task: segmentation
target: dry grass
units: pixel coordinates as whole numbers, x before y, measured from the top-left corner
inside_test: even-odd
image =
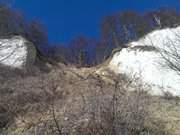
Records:
[[[154,120],[160,120],[162,124],[163,122],[164,124],[164,128],[162,129],[167,129],[165,130],[173,135],[179,135],[180,133],[180,102],[180,98],[179,100],[176,96],[174,99],[167,99],[156,97],[151,105],[151,108],[153,113],[152,117],[153,115]]]
[[[140,135],[138,134],[147,135],[149,134],[154,135],[171,135],[168,131],[164,130],[166,126],[163,119],[157,116],[163,116],[163,109],[161,113],[157,111],[156,107],[158,106],[156,102],[139,87],[137,86],[137,92],[128,92],[129,82],[125,76],[111,78],[114,83],[107,83],[97,74],[89,69],[77,69],[70,67],[61,66],[61,69],[54,69],[49,73],[44,74],[38,73],[33,76],[24,76],[18,75],[11,77],[2,83],[0,90],[0,114],[3,114],[1,118],[1,135]],[[178,130],[174,132],[178,132]]]

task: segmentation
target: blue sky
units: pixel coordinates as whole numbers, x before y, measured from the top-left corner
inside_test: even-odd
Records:
[[[140,12],[148,11],[149,10],[156,9],[160,7],[168,7],[180,9],[180,0],[13,0],[12,7],[19,10],[24,12],[26,18],[31,19],[37,19],[43,22],[48,32],[50,41],[54,43],[60,42],[65,43],[69,41],[79,35],[85,35],[90,38],[97,38],[100,33],[100,25],[102,20],[104,16],[109,15],[115,13],[119,11],[130,10],[134,10]]]

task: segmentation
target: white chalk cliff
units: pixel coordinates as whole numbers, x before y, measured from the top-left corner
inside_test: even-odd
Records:
[[[176,53],[180,55],[180,27],[175,27],[177,28],[168,28],[160,30],[153,31],[137,41],[133,42],[132,42],[127,45],[128,47],[116,52],[115,53],[112,58],[108,66],[110,70],[111,70],[118,74],[121,73],[128,75],[130,77],[140,78],[141,81],[145,84],[149,85],[151,88],[150,93],[154,95],[161,95],[165,92],[169,92],[175,96],[180,96],[180,76],[179,72],[165,66],[164,64],[165,62],[161,52],[164,52],[164,50],[170,51],[174,51],[173,50],[172,48],[176,48]],[[175,52],[170,52],[173,53]]]

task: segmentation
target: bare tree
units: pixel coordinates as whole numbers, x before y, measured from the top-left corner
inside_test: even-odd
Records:
[[[159,17],[156,15],[154,15],[154,17],[155,21],[160,28],[162,27],[161,24],[161,22],[160,17]]]
[[[161,64],[163,67],[171,69],[175,71],[179,74],[180,74],[180,32],[175,32],[173,33],[175,37],[176,38],[172,39],[168,38],[166,39],[167,41],[163,43],[163,44],[162,48],[158,48],[158,52],[159,52],[163,60],[163,62],[161,62]]]

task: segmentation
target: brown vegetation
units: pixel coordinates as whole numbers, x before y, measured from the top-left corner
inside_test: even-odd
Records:
[[[54,69],[49,73],[45,74],[39,73],[33,76],[21,76],[17,74],[7,78],[3,78],[7,81],[1,81],[0,96],[0,115],[1,123],[0,121],[1,128],[0,132],[4,135],[15,135],[19,134],[28,135],[102,135],[137,135],[141,134],[146,135],[150,134],[153,135],[170,135],[164,130],[160,131],[154,124],[164,127],[164,123],[158,120],[154,121],[152,112],[150,108],[152,103],[152,98],[137,85],[137,92],[128,92],[130,85],[130,81],[123,75],[111,78],[113,83],[108,85],[100,76],[90,69],[78,69],[61,65],[61,69]]]

